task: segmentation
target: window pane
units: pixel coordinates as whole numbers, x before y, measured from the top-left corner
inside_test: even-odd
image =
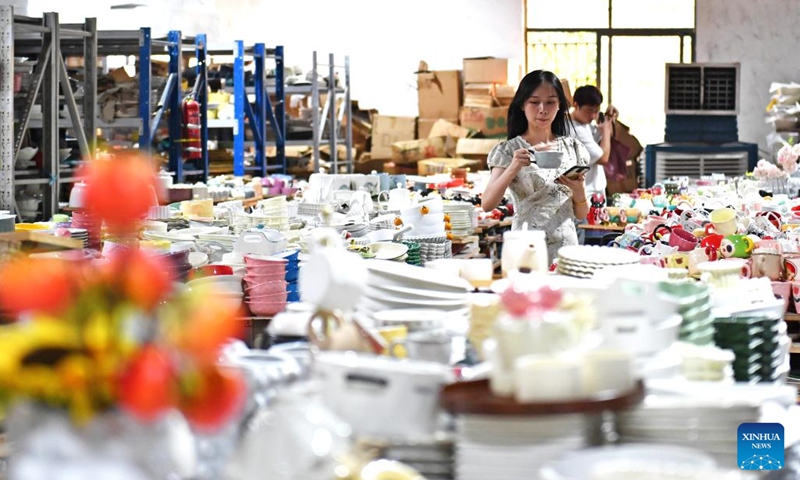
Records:
[[[598,87],[601,91],[606,102],[608,102],[610,95],[608,89],[610,82],[610,75],[611,75],[609,59],[609,49],[610,37],[606,36],[601,36],[600,71],[600,81]]]
[[[614,36],[612,40],[612,102],[620,110],[620,121],[631,127],[631,132],[643,145],[663,142],[664,137],[665,119],[664,109],[665,89],[665,63],[679,63],[681,55],[679,37],[630,37]]]
[[[591,32],[529,32],[527,36],[527,61],[528,71],[540,69],[552,71],[561,79],[568,79],[572,89],[585,84],[597,84],[597,61],[596,34]]]
[[[692,63],[692,54],[693,44],[691,36],[684,36],[683,61],[683,63]]]
[[[527,0],[527,28],[550,29],[597,28],[608,28],[608,0]]]
[[[612,28],[695,28],[695,0],[612,0]]]

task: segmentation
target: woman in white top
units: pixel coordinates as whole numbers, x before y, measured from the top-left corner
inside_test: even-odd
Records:
[[[584,175],[569,179],[562,174],[572,166],[588,164],[589,155],[585,147],[576,139],[568,136],[570,121],[569,105],[559,80],[552,72],[537,70],[528,74],[523,78],[509,107],[508,120],[508,140],[501,142],[490,151],[487,164],[491,169],[491,176],[482,197],[482,208],[489,212],[499,204],[506,190],[510,189],[514,199],[514,215],[512,229],[519,230],[527,222],[528,228],[546,231],[549,262],[555,260],[559,247],[578,243],[574,220],[586,218],[589,208],[584,187]],[[541,168],[533,162],[529,150],[561,152],[561,162],[557,168]]]

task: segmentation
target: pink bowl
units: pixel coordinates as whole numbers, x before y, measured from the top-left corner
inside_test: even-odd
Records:
[[[286,259],[262,254],[254,254],[245,254],[244,258],[246,266],[265,267],[272,267],[276,268],[279,267],[284,268],[287,261]]]
[[[285,281],[276,281],[274,282],[269,282],[258,284],[248,284],[246,290],[252,299],[263,296],[286,294],[287,290]]]
[[[284,290],[276,293],[268,293],[256,295],[254,295],[251,291],[248,300],[250,302],[285,302],[287,299],[288,291]]]
[[[254,315],[271,316],[283,311],[286,306],[286,301],[278,302],[254,301],[248,301],[247,304],[250,310]]]
[[[253,286],[258,285],[263,283],[283,281],[285,280],[285,274],[284,272],[269,274],[254,274],[249,272],[245,275],[244,275],[243,279],[247,284],[249,286]]]

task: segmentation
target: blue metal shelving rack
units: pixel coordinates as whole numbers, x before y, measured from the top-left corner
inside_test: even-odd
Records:
[[[203,55],[233,55],[233,87],[225,87],[232,92],[234,101],[234,118],[230,120],[221,120],[217,119],[208,121],[208,128],[233,128],[233,172],[235,176],[243,176],[249,173],[264,176],[273,171],[286,172],[285,140],[286,135],[284,76],[284,63],[283,46],[268,50],[262,42],[246,48],[243,41],[236,41],[231,45],[208,47]],[[266,84],[266,62],[267,58],[274,58],[276,65],[275,93],[277,98],[274,108],[269,96],[269,89]],[[255,162],[251,167],[244,163],[245,129],[249,126],[253,135],[255,155]],[[254,86],[250,88],[245,86],[245,55],[252,55],[255,67]],[[277,161],[275,165],[268,165],[266,147],[276,145],[277,153]],[[204,115],[209,105],[205,95],[201,102],[201,114]],[[275,141],[267,142],[267,128],[271,128]],[[248,95],[251,91],[254,95],[254,103],[249,102]],[[204,162],[208,165],[208,153],[204,150]]]
[[[170,111],[168,127],[168,135],[170,140],[168,169],[175,174],[176,181],[181,182],[188,176],[201,176],[204,181],[208,176],[207,154],[202,156],[200,169],[185,170],[182,152],[182,105],[183,101],[182,82],[182,54],[185,44],[189,44],[192,49],[196,49],[198,60],[198,82],[200,78],[200,69],[205,67],[205,61],[200,62],[202,54],[198,45],[205,45],[205,36],[201,35],[197,38],[183,37],[180,31],[169,31],[166,40],[153,40],[149,27],[142,27],[140,31],[139,53],[140,71],[139,91],[140,95],[139,114],[141,122],[140,141],[140,149],[149,152],[152,148],[152,141],[166,111]],[[153,114],[150,96],[151,86],[151,60],[154,47],[166,48],[169,58],[168,78],[159,102],[160,108]],[[201,110],[201,119],[205,119],[205,110]]]

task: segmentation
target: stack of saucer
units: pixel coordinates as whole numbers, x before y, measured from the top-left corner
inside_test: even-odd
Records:
[[[444,203],[444,211],[445,215],[449,216],[449,222],[451,226],[451,232],[454,237],[464,237],[468,236],[474,232],[472,221],[472,214],[475,208],[471,203],[453,201]]]
[[[714,318],[711,307],[709,287],[705,284],[691,280],[663,282],[659,284],[660,290],[670,296],[671,300],[678,305],[677,312],[683,317],[679,332],[679,340],[698,345],[708,345],[714,343]]]
[[[408,247],[407,256],[405,260],[405,263],[412,265],[418,266],[422,265],[422,261],[420,251],[420,244],[415,242],[406,241],[402,243]]]
[[[88,243],[84,244],[89,248],[99,248],[101,241],[101,229],[102,223],[99,218],[85,211],[74,211],[72,217],[72,228],[79,229],[84,229],[87,233]]]
[[[640,256],[635,252],[616,248],[579,245],[560,247],[558,254],[558,274],[572,276],[580,278],[592,278],[595,272],[601,269],[616,266],[639,264]]]

